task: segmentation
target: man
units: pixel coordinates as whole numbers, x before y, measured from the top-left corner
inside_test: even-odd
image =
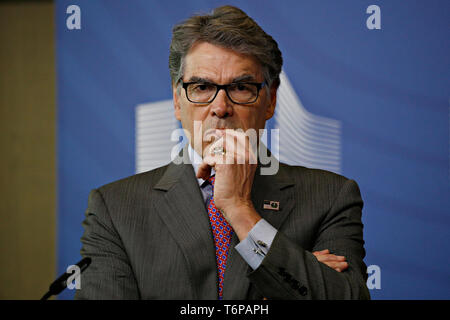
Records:
[[[276,42],[242,11],[234,7],[225,6],[216,9],[209,15],[192,17],[174,28],[169,61],[176,118],[181,121],[189,142],[178,158],[168,165],[109,184],[91,192],[84,227],[82,256],[92,257],[92,264],[82,276],[82,288],[76,292],[76,299],[370,299],[365,283],[366,279],[361,214],[363,203],[356,183],[333,173],[277,163],[278,171],[270,175],[260,173],[264,167],[259,161],[248,132],[265,128],[265,121],[273,116],[282,63],[282,58]],[[255,143],[259,151],[263,147],[258,136]]]

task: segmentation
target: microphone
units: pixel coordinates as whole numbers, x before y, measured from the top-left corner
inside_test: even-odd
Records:
[[[67,279],[74,273],[67,273],[67,272],[63,274],[50,285],[49,290],[41,299],[42,300],[46,300],[53,295],[57,295],[63,291],[67,286]],[[84,258],[75,265],[78,266],[80,270],[80,274],[85,270],[87,269],[91,262],[91,258],[88,257]]]

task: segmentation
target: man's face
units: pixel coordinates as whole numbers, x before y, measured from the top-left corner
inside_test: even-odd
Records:
[[[177,88],[173,86],[173,93],[175,112],[175,117],[181,121],[184,130],[188,132],[187,136],[191,139],[191,146],[196,150],[198,154],[203,155],[210,141],[202,141],[202,152],[194,146],[194,139],[200,139],[194,131],[194,121],[202,122],[202,136],[212,129],[241,129],[245,132],[249,129],[254,129],[258,132],[265,127],[265,121],[273,116],[276,103],[276,87],[269,88],[265,86],[260,90],[258,99],[254,103],[247,105],[242,105],[231,103],[224,90],[220,90],[212,103],[199,105],[192,103],[187,99],[185,90],[181,88],[180,95],[177,94]],[[185,57],[184,73],[182,80],[187,83],[196,78],[206,79],[210,82],[217,84],[228,84],[243,76],[249,76],[248,82],[264,82],[261,66],[253,57],[241,54],[234,51],[204,42],[200,42],[194,45]],[[266,90],[271,90],[270,97]]]

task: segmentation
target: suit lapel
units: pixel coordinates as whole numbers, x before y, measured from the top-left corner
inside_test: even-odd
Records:
[[[181,249],[188,263],[188,267],[191,275],[192,285],[194,289],[195,299],[217,299],[217,270],[215,262],[215,248],[210,223],[201,192],[198,185],[192,165],[189,163],[176,164],[172,162],[168,166],[166,171],[154,188],[165,192],[155,204],[155,208]],[[183,154],[187,154],[186,150]]]
[[[293,194],[294,188],[292,188],[294,181],[288,174],[284,166],[280,166],[276,175],[260,175],[260,165],[259,164],[254,180],[252,190],[252,202],[257,212],[276,229],[280,229],[283,222],[293,209],[295,204]],[[233,234],[230,253],[228,257],[224,280],[224,291],[223,295],[224,299],[246,299],[250,283],[247,277],[247,274],[250,268],[246,262],[234,248],[240,242],[235,233]],[[280,205],[279,211],[263,209],[264,200],[278,201]],[[277,161],[273,156],[271,161]]]

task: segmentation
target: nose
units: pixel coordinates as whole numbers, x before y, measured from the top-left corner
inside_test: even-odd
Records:
[[[224,89],[223,89],[218,92],[216,97],[210,105],[211,114],[216,116],[220,118],[224,118],[231,117],[233,113],[232,103],[229,99]]]

